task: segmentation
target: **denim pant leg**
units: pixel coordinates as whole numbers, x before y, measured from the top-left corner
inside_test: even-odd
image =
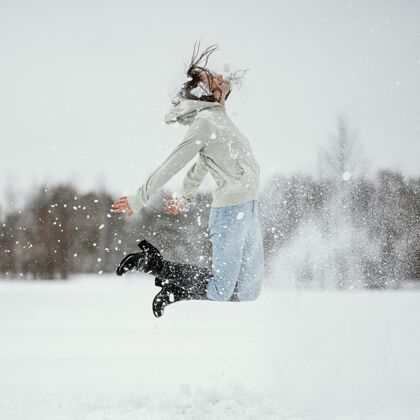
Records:
[[[261,293],[264,270],[264,260],[263,239],[258,214],[257,206],[255,206],[255,210],[252,215],[249,229],[246,236],[243,253],[242,264],[240,270],[237,289],[237,296],[240,301],[249,301],[257,299]]]
[[[246,236],[249,226],[250,203],[245,203],[240,205],[220,208],[212,208],[209,221],[209,228],[212,241],[213,253],[212,270],[213,274],[208,283],[207,288],[207,297],[212,300],[225,301],[231,297],[237,283],[242,262],[242,257]]]

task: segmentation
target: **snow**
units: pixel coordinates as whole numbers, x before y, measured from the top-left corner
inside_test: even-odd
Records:
[[[242,212],[238,212],[237,216],[236,217],[237,220],[239,220],[243,218],[244,217],[244,213]]]
[[[350,180],[351,176],[351,173],[347,171],[345,171],[342,176],[342,178],[345,182],[346,181]]]
[[[216,419],[349,420],[412,420],[420,418],[419,388],[420,382],[419,291],[332,291],[265,288],[258,301],[245,303],[191,302],[177,303],[167,308],[162,319],[153,318],[151,307],[152,296],[159,290],[153,285],[153,277],[134,273],[123,278],[107,275],[79,275],[68,281],[0,281],[0,419],[27,420],[98,419],[138,420]]]

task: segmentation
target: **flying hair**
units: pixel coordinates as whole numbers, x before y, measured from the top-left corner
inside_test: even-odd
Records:
[[[186,69],[187,81],[183,85],[180,91],[174,100],[172,101],[174,105],[178,105],[183,99],[189,99],[213,102],[219,102],[212,93],[213,89],[213,81],[214,77],[208,66],[209,57],[218,49],[218,44],[212,44],[200,53],[200,42],[195,41],[192,56],[190,61]],[[225,98],[226,101],[232,90],[232,86],[235,85],[240,88],[243,82],[242,81],[245,74],[249,69],[239,70],[227,75],[225,79],[230,86],[230,90]],[[201,80],[201,72],[205,72],[209,81],[209,89]]]

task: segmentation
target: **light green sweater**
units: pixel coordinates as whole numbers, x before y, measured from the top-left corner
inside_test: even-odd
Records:
[[[185,202],[189,203],[193,201],[196,193],[206,174],[210,172],[216,183],[216,188],[213,194],[212,207],[224,207],[238,204],[258,198],[258,193],[260,169],[247,139],[234,124],[227,114],[224,106],[218,103],[186,99],[165,115],[165,122],[169,124],[177,122],[189,126],[184,139],[138,190],[136,194],[127,196],[130,207],[133,211],[137,211],[147,204],[153,194],[195,157],[198,157],[187,173],[183,181],[182,198]]]

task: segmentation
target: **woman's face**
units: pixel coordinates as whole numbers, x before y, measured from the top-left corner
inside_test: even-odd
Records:
[[[200,78],[201,82],[205,83],[211,91],[214,96],[217,97],[221,94],[224,98],[230,90],[230,84],[225,80],[221,74],[215,73],[210,73],[214,78],[209,77],[205,71],[201,71]]]

